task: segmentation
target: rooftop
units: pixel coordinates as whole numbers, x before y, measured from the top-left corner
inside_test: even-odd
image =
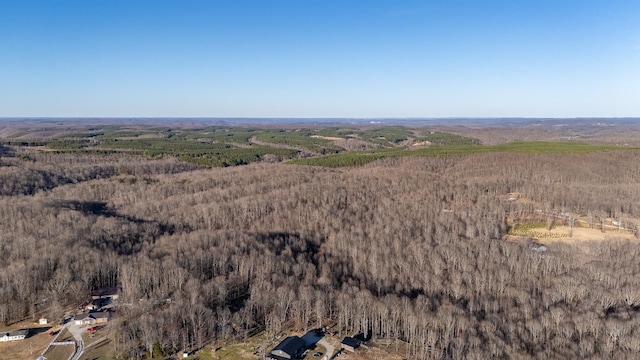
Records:
[[[358,340],[354,338],[350,337],[346,337],[342,340],[341,344],[343,344],[354,348],[359,346],[361,342]]]

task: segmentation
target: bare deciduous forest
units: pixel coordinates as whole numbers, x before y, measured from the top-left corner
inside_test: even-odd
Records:
[[[7,145],[0,148],[0,322],[6,324],[43,314],[60,319],[66,308],[85,302],[91,291],[106,287],[121,287],[117,318],[107,325],[116,353],[125,358],[137,358],[159,346],[164,354],[247,337],[261,330],[274,335],[287,328],[309,330],[332,318],[345,333],[371,332],[375,339],[399,339],[406,343],[407,359],[566,358],[634,358],[640,351],[640,243],[634,240],[584,241],[547,242],[545,252],[534,251],[531,239],[504,239],[512,222],[546,220],[539,210],[578,213],[593,220],[618,219],[637,236],[637,220],[640,216],[640,150],[600,151],[583,154],[486,153],[455,156],[386,158],[359,167],[329,168],[262,162],[239,167],[207,168],[168,157],[153,159],[122,153],[105,154],[55,153]],[[504,201],[512,193],[522,194],[528,201]]]

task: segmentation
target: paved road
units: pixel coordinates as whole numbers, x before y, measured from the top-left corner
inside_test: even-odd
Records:
[[[75,324],[71,322],[67,326],[68,330],[69,330],[76,340],[76,351],[72,357],[68,360],[78,360],[84,351],[84,343],[81,336],[85,329],[82,327]]]

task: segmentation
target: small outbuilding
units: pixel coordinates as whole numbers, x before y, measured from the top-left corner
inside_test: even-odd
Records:
[[[273,349],[266,357],[266,359],[281,360],[293,360],[301,358],[303,354],[306,349],[305,343],[300,337],[296,336],[290,336],[285,339],[275,347]]]
[[[355,352],[358,347],[360,346],[361,342],[361,341],[352,337],[346,337],[342,340],[341,345],[341,349],[343,349],[346,351]]]

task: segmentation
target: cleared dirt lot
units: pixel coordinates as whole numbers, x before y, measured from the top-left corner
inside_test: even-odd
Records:
[[[530,236],[543,243],[548,242],[560,241],[570,243],[576,243],[582,241],[601,241],[617,239],[639,240],[632,234],[628,232],[608,229],[603,233],[600,229],[592,228],[574,227],[572,236],[570,236],[571,230],[569,226],[557,226],[550,230],[550,231],[543,227],[533,228],[527,231],[527,235]]]
[[[310,137],[321,139],[334,141],[339,140],[343,140],[345,139],[337,137],[323,136],[317,135],[313,135]]]

